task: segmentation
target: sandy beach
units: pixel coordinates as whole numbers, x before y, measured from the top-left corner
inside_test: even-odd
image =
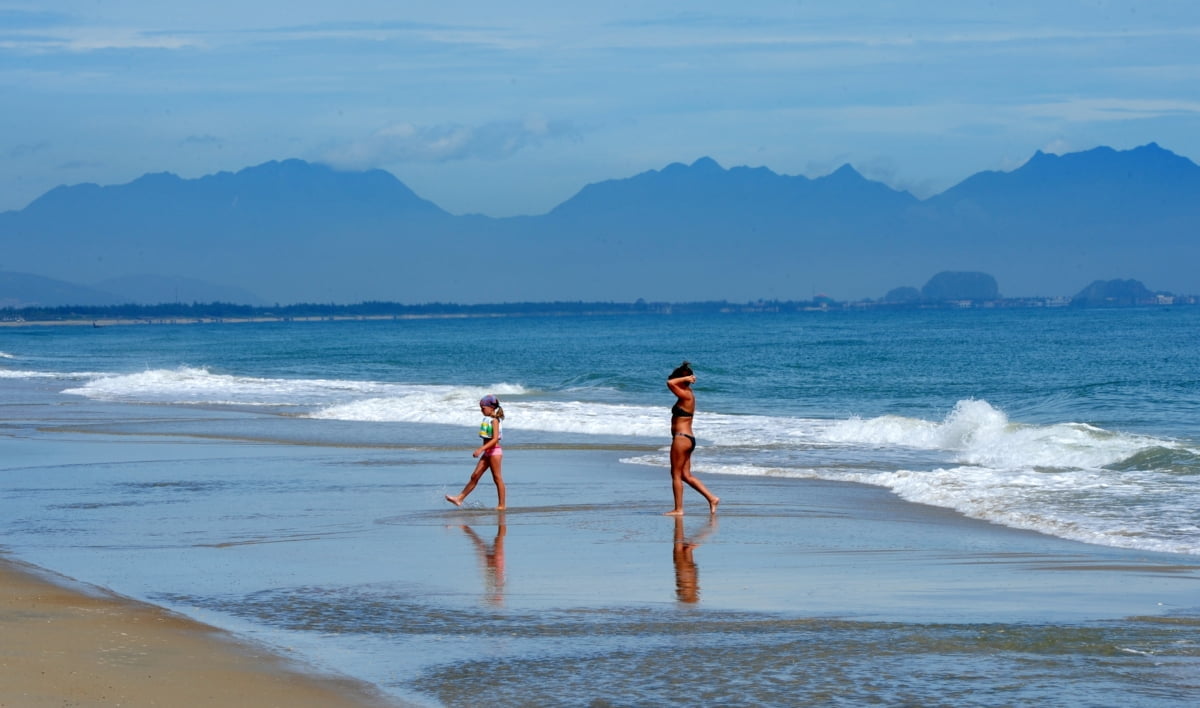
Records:
[[[0,706],[19,708],[59,706],[209,706],[225,708],[236,706],[307,708],[379,708],[390,705],[364,684],[348,679],[316,676],[274,654],[221,631],[151,605],[135,602],[93,587],[80,585],[19,562],[0,560]]]

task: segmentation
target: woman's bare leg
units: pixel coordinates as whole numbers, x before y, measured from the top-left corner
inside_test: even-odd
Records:
[[[695,445],[690,439],[680,435],[674,435],[671,450],[671,461],[672,489],[675,501],[675,508],[666,515],[683,515],[683,484],[685,483],[704,496],[709,505],[710,514],[716,514],[720,499],[711,493],[700,480],[693,475],[691,471],[692,455]]]
[[[683,503],[683,476],[685,467],[690,467],[691,448],[689,439],[676,435],[673,439],[670,451],[671,473],[671,483],[674,502],[674,507],[672,511],[666,512],[666,515],[680,516],[684,514]]]
[[[686,462],[683,468],[681,476],[682,481],[686,483],[701,494],[708,501],[710,509],[710,514],[715,514],[719,503],[720,499],[711,493],[700,480],[691,474],[691,455],[688,453]]]

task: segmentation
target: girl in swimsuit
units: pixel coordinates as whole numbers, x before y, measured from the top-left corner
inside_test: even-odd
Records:
[[[691,459],[696,443],[692,428],[695,406],[695,395],[690,386],[697,380],[687,361],[671,373],[667,381],[667,387],[678,399],[672,410],[671,422],[672,438],[670,453],[672,488],[675,508],[666,515],[683,516],[683,483],[687,484],[705,497],[709,504],[710,514],[716,513],[720,499],[711,493],[691,472]]]
[[[506,509],[506,488],[501,474],[503,450],[500,446],[501,436],[501,421],[504,417],[504,413],[496,396],[487,394],[479,403],[481,411],[484,416],[479,433],[483,442],[473,453],[473,457],[480,458],[468,482],[460,494],[456,496],[446,495],[444,499],[457,506],[461,506],[468,495],[473,491],[484,472],[490,469],[497,489],[498,501],[497,510]]]

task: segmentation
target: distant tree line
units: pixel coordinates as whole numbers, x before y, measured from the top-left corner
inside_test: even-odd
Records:
[[[975,274],[953,274],[942,284],[950,287],[944,292],[927,286],[924,293],[911,288],[897,289],[881,300],[845,303],[820,295],[809,301],[763,300],[735,304],[724,300],[680,303],[648,302],[605,302],[565,301],[474,304],[439,303],[409,304],[372,300],[355,304],[300,303],[288,305],[258,306],[219,302],[110,305],[106,306],[0,307],[0,321],[58,322],[112,320],[157,322],[185,320],[208,321],[252,319],[272,319],[276,320],[370,318],[528,316],[579,315],[736,313],[855,309],[917,309],[962,307],[964,301],[987,307],[1046,307],[1046,298],[1001,298],[990,276],[961,278]],[[1069,301],[1075,307],[1145,306],[1159,304],[1200,305],[1200,298],[1151,292],[1138,281],[1097,281]],[[903,297],[911,289],[916,297]]]
[[[523,303],[465,304],[443,303],[405,304],[381,301],[370,301],[354,304],[336,304],[304,303],[268,306],[242,305],[222,302],[200,303],[168,303],[152,305],[131,304],[100,306],[11,307],[0,309],[0,318],[10,321],[20,319],[28,321],[119,320],[144,320],[153,321],[186,319],[207,320],[267,318],[274,319],[439,316],[504,316],[570,314],[624,314],[679,312],[717,312],[739,307],[723,301],[679,304],[652,303],[639,300],[633,303],[568,301]]]

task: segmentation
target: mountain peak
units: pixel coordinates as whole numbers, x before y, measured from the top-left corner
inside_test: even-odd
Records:
[[[944,192],[929,199],[930,203],[986,200],[1005,204],[1068,200],[1078,209],[1103,209],[1115,203],[1139,199],[1146,204],[1161,200],[1168,194],[1194,194],[1200,187],[1200,166],[1153,143],[1127,150],[1117,150],[1107,146],[1099,146],[1088,150],[1058,155],[1039,150],[1022,166],[1009,172],[995,171],[979,172]]]
[[[671,163],[659,171],[650,170],[642,175],[654,175],[679,176],[683,175],[707,177],[726,172],[716,161],[709,157],[702,157],[695,160],[690,166],[680,162]]]
[[[30,212],[64,210],[77,213],[106,214],[114,219],[120,211],[130,210],[144,214],[175,210],[209,216],[217,209],[258,209],[265,215],[280,209],[327,213],[354,213],[365,203],[416,214],[446,215],[442,209],[418,196],[392,174],[382,170],[340,172],[328,166],[299,159],[269,161],[234,172],[224,171],[187,180],[169,172],[147,173],[126,184],[99,187],[91,184],[59,187],[45,194],[25,209]]]
[[[833,172],[826,176],[826,179],[830,179],[837,182],[862,181],[866,180],[850,163],[845,163]]]
[[[1059,154],[1049,153],[1039,150],[1023,165],[1016,172],[1032,168],[1039,169],[1068,169],[1073,167],[1085,169],[1094,169],[1102,166],[1119,165],[1127,169],[1133,169],[1139,166],[1169,166],[1177,169],[1186,165],[1195,165],[1190,160],[1160,146],[1154,142],[1126,150],[1117,150],[1108,146],[1100,146],[1082,151]]]
[[[179,176],[171,172],[163,171],[164,172],[147,173],[134,180],[131,184],[139,183],[146,185],[152,185],[173,184],[183,181]]]
[[[736,167],[725,169],[710,157],[701,157],[689,165],[677,162],[658,170],[649,170],[624,180],[611,180],[587,185],[574,196],[553,209],[551,213],[561,218],[580,218],[591,224],[601,223],[626,209],[661,216],[675,212],[688,215],[723,213],[729,219],[755,219],[791,209],[844,209],[846,213],[861,214],[877,209],[901,208],[916,200],[912,195],[865,178],[849,164],[844,164],[832,173],[815,180],[780,175],[764,167]]]
[[[335,174],[335,169],[320,163],[311,163],[298,158],[289,158],[282,160],[272,160],[257,165],[244,168],[235,173],[239,176],[260,175],[269,175],[282,176],[314,174]]]
[[[1193,167],[1197,166],[1192,160],[1161,147],[1155,142],[1151,142],[1128,151],[1130,155],[1147,162],[1170,165],[1177,169],[1185,169],[1189,166]]]

